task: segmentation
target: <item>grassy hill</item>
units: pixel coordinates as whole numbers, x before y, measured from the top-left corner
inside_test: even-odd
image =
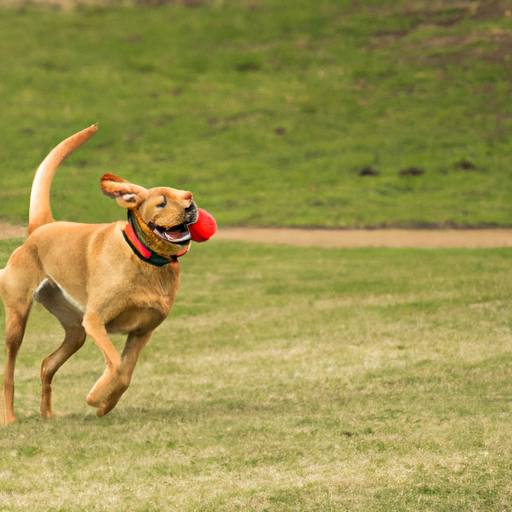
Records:
[[[511,144],[512,114],[512,17],[509,2],[465,2],[309,0],[215,0],[146,5],[78,5],[69,10],[50,5],[9,4],[0,15],[0,93],[1,219],[26,223],[32,173],[50,148],[68,135],[98,121],[99,134],[66,162],[55,183],[53,204],[56,218],[97,222],[121,218],[124,214],[99,191],[98,180],[107,171],[146,186],[166,185],[193,190],[199,204],[213,213],[221,225],[267,225],[351,227],[398,226],[512,226]]]
[[[7,511],[157,510],[286,512],[452,510],[499,511],[511,509],[511,300],[510,249],[328,249],[225,242],[213,239],[181,260],[182,285],[170,318],[161,325],[142,354],[131,385],[115,410],[100,420],[84,398],[105,367],[102,355],[90,340],[58,373],[54,382],[56,418],[48,423],[39,418],[39,362],[61,343],[62,333],[54,319],[35,304],[17,364],[15,409],[20,422],[1,431],[0,508]],[[64,164],[53,189],[56,218],[100,222],[123,217],[123,212],[99,191],[99,176],[108,171],[147,186],[166,185],[192,189],[199,204],[213,213],[221,224],[312,226],[512,226],[510,171],[512,6],[506,1],[416,1],[190,0],[160,5],[72,4],[62,0],[62,6],[10,3],[0,13],[0,219],[26,223],[30,185],[35,168],[53,145],[81,128],[99,121],[100,132]],[[0,240],[1,267],[21,240]],[[113,342],[120,349],[124,338],[114,335]],[[0,307],[0,332],[6,322]]]

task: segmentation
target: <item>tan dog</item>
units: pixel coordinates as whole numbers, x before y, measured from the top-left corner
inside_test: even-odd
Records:
[[[65,339],[58,349],[43,361],[41,367],[42,393],[40,413],[44,419],[53,416],[51,398],[53,377],[62,364],[83,345],[87,334],[105,356],[106,368],[87,396],[88,404],[97,408],[100,417],[112,410],[128,387],[139,355],[155,329],[169,314],[177,292],[180,278],[177,257],[188,250],[190,239],[188,225],[196,221],[198,214],[190,192],[163,187],[148,190],[110,174],[103,175],[100,185],[104,193],[129,210],[129,221],[95,225],[53,221],[50,205],[50,186],[57,168],[68,155],[94,135],[98,127],[94,125],[65,140],[52,150],[37,170],[33,184],[30,201],[28,239],[11,256],[4,270],[0,270],[0,292],[6,312],[6,361],[3,382],[4,404],[4,424],[16,421],[13,406],[15,360],[21,344],[33,299],[39,302],[59,320],[65,331]],[[127,338],[122,354],[118,354],[107,333],[125,333]]]

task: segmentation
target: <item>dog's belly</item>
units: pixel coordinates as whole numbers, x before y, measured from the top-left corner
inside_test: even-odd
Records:
[[[60,320],[63,325],[81,325],[85,309],[75,300],[57,283],[47,278],[43,280],[39,286],[35,291],[33,296],[36,301],[40,303],[50,312]]]

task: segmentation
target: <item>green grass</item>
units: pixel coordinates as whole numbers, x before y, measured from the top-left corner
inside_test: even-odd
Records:
[[[55,376],[55,408],[62,415],[49,423],[38,418],[40,361],[60,343],[61,331],[49,315],[36,306],[18,359],[15,407],[20,422],[2,430],[0,441],[0,500],[3,510],[61,511],[98,510],[162,511],[395,511],[460,510],[503,511],[511,507],[511,334],[510,307],[512,284],[509,249],[475,250],[314,249],[212,241],[194,248],[182,261],[182,284],[174,310],[143,352],[131,386],[113,412],[99,420],[85,402],[85,396],[103,369],[102,355],[90,341]],[[2,265],[16,242],[0,242]]]
[[[210,241],[182,259],[183,282],[170,318],[159,328],[142,355],[131,386],[113,412],[99,420],[84,398],[103,370],[103,358],[91,341],[56,374],[54,407],[61,415],[49,423],[39,419],[39,363],[59,345],[62,335],[56,321],[36,305],[17,364],[15,408],[20,422],[2,430],[0,438],[0,506],[1,510],[62,511],[100,510],[145,511],[407,511],[448,510],[501,511],[511,509],[511,297],[510,250],[342,250],[258,245]],[[30,185],[36,167],[54,143],[98,120],[100,132],[65,163],[55,182],[53,204],[56,218],[92,222],[112,220],[124,214],[98,190],[99,176],[109,171],[146,186],[167,185],[191,189],[200,205],[213,213],[221,225],[354,226],[505,226],[511,224],[510,135],[511,126],[510,17],[505,15],[506,2],[495,2],[491,11],[475,2],[369,1],[218,0],[197,6],[79,6],[71,11],[22,3],[0,11],[0,153],[2,157],[0,219],[26,223]],[[0,241],[0,268],[19,241]],[[413,166],[425,170],[420,176],[399,176],[399,171]],[[377,176],[359,176],[364,166],[379,171]]]
[[[511,103],[512,75],[510,71],[512,17],[505,15],[507,2],[496,2],[489,12],[472,1],[455,3],[397,0],[352,2],[348,0],[216,0],[154,7],[110,4],[77,7],[69,12],[50,7],[17,4],[0,12],[0,153],[2,160],[0,219],[26,223],[29,189],[35,168],[53,145],[72,133],[96,121],[101,125],[97,136],[71,158],[55,180],[54,207],[57,218],[95,222],[119,218],[123,214],[100,193],[97,180],[105,172],[112,172],[149,187],[164,184],[193,190],[200,205],[212,212],[221,225],[352,226],[511,226]],[[413,166],[425,172],[418,176],[402,176],[398,173]],[[375,176],[359,176],[365,166],[380,172]]]

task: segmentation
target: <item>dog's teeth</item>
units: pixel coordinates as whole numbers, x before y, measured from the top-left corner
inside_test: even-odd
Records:
[[[152,230],[156,235],[165,240],[172,243],[180,243],[186,241],[190,239],[190,233],[184,232],[177,233],[160,230],[156,228]]]

